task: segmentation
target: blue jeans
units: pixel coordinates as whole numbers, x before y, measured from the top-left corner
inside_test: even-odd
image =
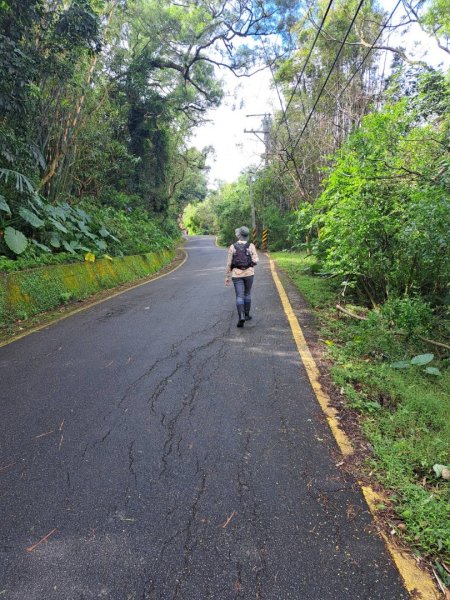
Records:
[[[254,276],[253,275],[245,277],[232,278],[235,290],[236,296],[236,304],[239,316],[240,318],[244,313],[248,314],[250,310],[251,300],[251,289],[253,284]]]

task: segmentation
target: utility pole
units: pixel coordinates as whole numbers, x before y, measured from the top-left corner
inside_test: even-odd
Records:
[[[262,129],[259,130],[251,129],[250,130],[244,129],[244,133],[250,133],[255,134],[258,139],[264,143],[264,158],[265,166],[268,166],[268,161],[270,141],[270,130],[272,122],[272,118],[270,113],[250,114],[245,117],[262,117],[262,124],[261,122]],[[257,134],[262,134],[264,138],[262,138]]]
[[[244,129],[244,133],[253,133],[264,145],[264,163],[267,168],[268,162],[270,140],[270,131],[272,122],[271,113],[266,113],[262,114],[250,114],[245,117],[262,117],[261,130],[249,129],[251,130]],[[257,232],[256,223],[256,213],[253,195],[253,186],[252,175],[249,175],[249,189],[252,218],[252,242],[256,245]],[[262,250],[267,251],[267,231],[263,222],[262,243]],[[260,136],[262,134],[262,139]]]
[[[253,173],[249,173],[248,179],[249,187],[249,193],[251,210],[252,230],[252,241],[256,248],[257,237],[256,218],[256,214],[254,201],[253,194]]]

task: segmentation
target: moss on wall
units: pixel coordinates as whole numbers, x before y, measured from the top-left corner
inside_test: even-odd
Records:
[[[0,275],[0,322],[1,320],[1,315],[3,315],[5,311],[6,289],[6,276],[2,275]]]
[[[0,275],[0,324],[6,324],[19,319],[25,319],[40,312],[54,308],[70,300],[79,300],[99,291],[112,288],[130,281],[151,275],[169,263],[175,256],[175,250],[164,250],[158,253],[124,257],[111,260],[104,259],[91,263],[87,262],[41,267],[30,270]]]

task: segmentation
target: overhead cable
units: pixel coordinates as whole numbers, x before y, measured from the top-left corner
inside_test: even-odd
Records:
[[[274,134],[275,138],[283,119],[286,125],[289,143],[292,145],[292,139],[287,117],[287,112],[294,97],[298,87],[302,79],[316,44],[334,0],[329,0],[328,4],[317,31],[314,39],[300,73],[296,81],[294,88],[291,92],[290,97],[285,108],[283,107],[283,103],[273,71],[272,67],[270,66],[271,73],[275,86],[281,109],[283,116],[282,120],[277,125]],[[292,160],[298,177],[301,184],[301,176],[294,157],[290,152],[286,152],[287,156]],[[268,60],[267,50],[264,45],[264,40],[263,42],[263,46],[267,62]]]
[[[300,74],[292,91],[288,102],[285,109],[283,111],[286,119],[286,113],[290,105],[297,90],[299,84],[304,74],[310,58],[316,44],[325,22],[334,0],[330,0],[320,24],[313,42],[306,59],[304,63]]]
[[[377,43],[383,32],[388,25],[394,14],[403,0],[398,0],[398,1],[391,13],[383,25],[375,40],[373,42],[360,63],[344,87],[340,92],[337,98],[341,97],[344,92],[348,87],[365,62]]]
[[[344,47],[351,30],[362,7],[364,0],[360,0],[359,4],[343,39],[340,45],[338,52],[330,69],[323,85],[322,86],[318,96],[298,137],[296,142],[292,148],[290,153],[293,153],[298,145],[301,138],[308,125],[310,120],[330,78],[336,64]]]

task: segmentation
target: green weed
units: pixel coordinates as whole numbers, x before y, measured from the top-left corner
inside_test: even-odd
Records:
[[[285,271],[300,290],[310,305],[314,307],[322,307],[327,305],[333,301],[336,297],[338,292],[338,288],[333,286],[332,280],[319,277],[312,277],[310,272],[316,272],[320,268],[315,257],[304,254],[279,252],[271,254],[272,258],[276,260],[277,264]]]
[[[60,299],[61,303],[68,303],[72,298],[73,300],[73,294],[70,292],[62,292],[60,295]]]

